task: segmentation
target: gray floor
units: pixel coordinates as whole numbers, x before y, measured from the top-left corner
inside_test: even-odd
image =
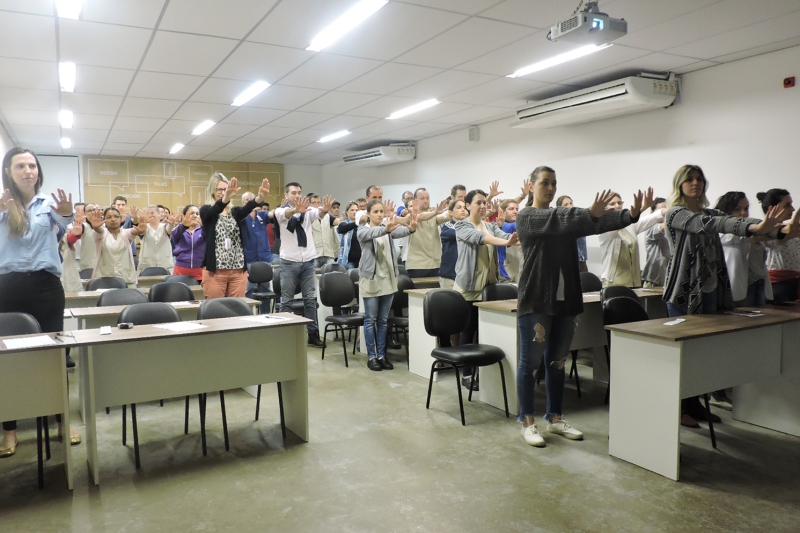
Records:
[[[36,488],[35,426],[32,420],[20,424],[21,446],[16,456],[0,461],[0,531],[152,532],[163,531],[296,531],[397,532],[490,531],[669,531],[800,531],[800,468],[799,439],[733,422],[725,411],[718,429],[719,451],[712,451],[706,430],[682,430],[682,481],[676,483],[611,457],[607,453],[607,411],[602,401],[605,386],[591,383],[591,368],[583,367],[583,399],[577,399],[572,383],[567,387],[565,412],[570,422],[585,432],[586,441],[574,442],[546,434],[548,448],[536,449],[523,444],[517,422],[477,402],[467,406],[467,427],[461,427],[453,375],[435,384],[431,410],[424,409],[427,381],[408,373],[401,352],[392,355],[396,370],[377,373],[367,370],[364,356],[354,356],[348,369],[339,354],[320,361],[318,350],[309,349],[311,442],[303,443],[290,434],[285,442],[281,440],[275,387],[265,387],[260,422],[253,422],[254,398],[239,390],[226,394],[232,451],[224,452],[218,398],[208,398],[209,455],[202,457],[196,398],[193,402],[190,436],[183,436],[183,400],[139,406],[142,469],[134,469],[132,444],[120,445],[120,408],[99,418],[103,485],[90,487],[83,444],[73,448],[76,472],[74,493],[66,490],[59,443],[53,443],[53,458],[45,465],[45,490]],[[544,404],[544,394],[539,390],[536,407]],[[76,389],[72,386],[73,406],[77,405]],[[78,413],[74,427],[82,430]]]

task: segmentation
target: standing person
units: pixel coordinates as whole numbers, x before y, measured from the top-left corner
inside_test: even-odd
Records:
[[[271,249],[274,245],[275,237],[274,225],[274,221],[271,217],[266,229],[268,238],[268,242]],[[263,203],[263,211],[270,212],[270,203]]]
[[[84,215],[82,224],[73,223],[73,226],[66,237],[71,240],[75,240],[79,251],[79,271],[94,268],[96,261],[96,247],[93,241],[93,232],[90,224],[88,220],[94,211],[102,209],[98,204],[88,203],[84,206]]]
[[[141,238],[142,242],[137,269],[139,274],[147,267],[160,267],[168,270],[172,274],[174,266],[172,248],[170,240],[170,236],[178,221],[169,214],[165,222],[161,220],[158,207],[153,204],[144,209],[144,218],[146,222],[145,231]]]
[[[57,225],[67,226],[73,219],[72,198],[61,189],[57,189],[57,194],[51,194],[52,203],[41,190],[44,178],[42,169],[36,155],[29,149],[15,147],[8,151],[3,158],[2,171],[3,194],[0,198],[0,312],[20,312],[32,315],[45,333],[63,331],[63,317],[65,305],[65,295],[60,279],[62,270],[55,233]],[[0,448],[0,457],[8,457],[15,454],[18,444],[15,421],[4,421],[2,425],[4,433]],[[81,436],[70,428],[70,444],[80,444]],[[59,419],[59,435],[63,434]]]
[[[404,191],[401,198],[401,202],[398,205],[396,212],[396,216],[402,216],[402,213],[409,200],[413,200],[415,194],[411,191]]]
[[[456,277],[456,265],[458,257],[458,248],[455,225],[459,222],[467,218],[468,214],[464,200],[452,200],[448,207],[448,213],[451,219],[442,225],[440,231],[440,238],[442,245],[442,253],[439,272],[440,280],[440,288],[449,289],[453,289]]]
[[[361,257],[361,248],[356,235],[358,227],[356,220],[356,214],[358,211],[358,204],[355,202],[350,202],[347,206],[345,213],[345,219],[337,227],[337,231],[341,236],[341,245],[339,251],[339,255],[337,260],[338,264],[344,265],[348,269],[357,268]]]
[[[660,222],[648,230],[645,237],[646,261],[645,266],[642,272],[643,287],[647,288],[660,287],[664,285],[670,254],[671,256],[669,241],[666,237],[665,232],[665,222]],[[653,212],[666,208],[666,199],[658,197],[654,201],[654,205],[650,207]]]
[[[359,225],[369,225],[369,219],[367,211],[367,203],[376,200],[382,201],[383,190],[377,185],[371,185],[367,187],[365,193],[367,198],[359,198],[357,201],[359,205],[359,211],[357,212],[356,219]],[[387,202],[388,205],[391,202]]]
[[[499,274],[502,279],[516,283],[519,281],[519,274],[521,269],[522,253],[520,247],[498,247],[497,252],[498,258]],[[497,222],[499,228],[505,233],[512,234],[516,232],[516,221],[519,203],[515,200],[504,200],[499,206]]]
[[[470,216],[455,224],[458,252],[455,281],[453,289],[462,294],[467,302],[481,301],[482,292],[486,285],[498,283],[498,268],[495,247],[504,246],[512,246],[517,243],[517,235],[505,233],[499,229],[495,223],[489,223],[483,220],[486,213],[487,195],[482,190],[476,189],[466,194],[465,203]],[[460,335],[459,346],[477,342],[474,338],[478,332],[478,308],[471,305],[469,322]],[[473,369],[465,366],[461,383],[468,388],[477,391],[477,379],[473,379]]]
[[[234,177],[229,180],[221,173],[215,172],[209,180],[206,204],[199,209],[206,243],[202,286],[207,299],[226,297],[244,297],[246,292],[246,280],[245,263],[240,224],[269,192],[270,185],[268,179],[263,179],[256,197],[241,207],[230,207],[230,201],[239,191],[238,180]]]
[[[59,242],[59,251],[62,257],[62,271],[61,280],[65,292],[78,292],[83,290],[83,285],[80,278],[79,269],[79,264],[76,255],[80,250],[80,239],[83,227],[86,217],[84,209],[76,209],[73,223],[67,226],[67,231]]]
[[[398,289],[397,278],[399,274],[391,238],[401,238],[413,233],[417,226],[415,214],[410,215],[407,227],[399,226],[394,210],[385,214],[384,206],[380,200],[371,200],[367,206],[369,225],[358,228],[357,237],[362,249],[361,259],[359,263],[359,290],[365,307],[364,333],[368,354],[368,368],[373,371],[390,370],[394,367],[386,358],[387,332],[388,316],[394,296]]]
[[[131,246],[136,237],[144,234],[146,230],[144,217],[138,216],[138,210],[134,205],[131,216],[136,218],[140,223],[132,228],[122,228],[122,214],[114,207],[106,208],[102,213],[98,210],[94,212],[89,220],[94,231],[93,236],[96,249],[96,262],[91,279],[103,277],[118,277],[122,279],[132,288],[136,287],[138,279]]]
[[[580,272],[588,272],[588,268],[587,264],[588,258],[588,254],[587,241],[585,236],[580,236],[577,240],[579,267]],[[575,206],[571,197],[564,195],[556,199],[556,207],[562,207],[571,208]],[[530,202],[528,205],[532,205]]]
[[[800,300],[800,239],[793,238],[787,239],[770,241],[766,243],[767,251],[767,265],[773,292],[774,303],[779,304]],[[789,214],[793,213],[797,214],[793,206],[792,198],[788,190],[775,188],[757,194],[757,198],[765,214],[772,207],[779,207]]]
[[[121,229],[129,229],[139,225],[139,219],[128,213],[127,197],[120,195],[115,197],[112,203],[122,218]],[[131,244],[132,255],[134,260],[135,265],[138,261],[138,254],[135,239]]]
[[[523,423],[522,436],[527,444],[539,447],[547,445],[534,422],[534,389],[536,381],[534,375],[544,360],[547,403],[544,419],[548,421],[548,431],[573,440],[581,440],[584,434],[568,424],[562,414],[565,375],[564,368],[575,329],[575,317],[583,312],[583,306],[577,248],[577,238],[624,228],[638,218],[643,196],[641,191],[636,195],[631,210],[606,210],[613,193],[605,191],[596,195],[594,203],[588,209],[560,207],[550,208],[557,190],[556,173],[551,167],[539,166],[530,174],[533,186],[532,205],[519,211],[517,218],[517,229],[523,252],[523,269],[520,276],[518,304],[519,356],[517,390],[520,408],[519,421]]]
[[[642,280],[637,236],[663,221],[666,208],[649,212],[626,228],[601,234],[599,238],[602,254],[603,269],[600,277],[604,287],[615,285],[636,288],[642,287]],[[622,210],[623,204],[621,196],[617,193],[612,193],[613,197],[608,209]],[[642,210],[649,209],[653,204],[653,190],[649,188],[643,199]]]
[[[442,253],[442,246],[439,233],[439,226],[451,218],[447,210],[448,201],[444,200],[435,209],[431,209],[429,192],[424,188],[418,188],[414,193],[414,201],[416,205],[417,220],[418,224],[417,229],[408,239],[406,260],[405,264],[409,278],[438,277]]]
[[[455,184],[451,189],[451,193],[450,200],[459,200],[464,201],[466,196],[467,190],[465,186],[461,184]]]
[[[282,236],[280,254],[281,310],[289,313],[288,304],[294,297],[297,287],[301,290],[304,303],[304,316],[312,321],[307,325],[308,345],[321,348],[323,344],[319,337],[316,306],[316,292],[314,282],[316,273],[315,268],[316,251],[311,233],[311,226],[313,222],[329,212],[333,200],[330,196],[325,197],[320,208],[309,207],[309,199],[302,196],[302,188],[298,182],[291,182],[285,185],[285,200],[289,206],[274,210],[273,215],[280,226],[280,232]]]
[[[261,261],[271,264],[273,259],[271,249],[268,240],[267,228],[271,225],[269,212],[259,204],[240,222],[243,244],[245,262],[245,266],[257,261]],[[246,296],[250,299],[258,285],[247,280]],[[252,192],[245,192],[242,196],[242,203],[245,204],[256,198]]]
[[[668,209],[665,222],[672,252],[665,282],[663,297],[670,317],[692,314],[704,314],[732,308],[732,296],[720,238],[721,233],[747,237],[770,234],[777,236],[776,230],[784,218],[783,208],[769,208],[764,220],[729,216],[719,211],[706,208],[709,204],[706,194],[709,185],[701,168],[695,165],[684,165],[678,169],[673,179],[673,190],[668,200]],[[681,425],[688,427],[700,427],[696,420],[706,420],[706,413],[697,396],[681,400]],[[720,418],[712,414],[712,422],[718,422]],[[784,232],[789,232],[791,227],[787,226]]]
[[[340,202],[333,202],[329,212],[325,214],[312,225],[312,229],[314,232],[314,241],[317,248],[317,267],[320,268],[326,264],[336,263],[339,255],[340,243],[339,233],[337,231],[338,226],[343,220],[339,218]],[[319,208],[319,204],[313,207]]]
[[[202,266],[206,249],[206,242],[200,222],[199,208],[191,204],[184,207],[181,223],[176,225],[169,236],[173,247],[173,255],[175,259],[174,275],[189,275],[202,283],[203,271]]]

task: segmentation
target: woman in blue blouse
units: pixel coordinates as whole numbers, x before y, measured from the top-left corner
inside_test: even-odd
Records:
[[[34,153],[25,148],[11,148],[3,158],[3,191],[0,200],[0,312],[23,312],[32,315],[39,323],[43,332],[57,332],[63,330],[63,316],[65,305],[65,295],[60,279],[62,273],[56,236],[56,225],[67,226],[73,219],[72,197],[59,188],[58,194],[52,194],[53,203],[40,191],[43,181],[42,169]],[[4,435],[0,448],[0,458],[14,455],[17,446],[16,421],[3,422]],[[72,444],[80,444],[81,436],[72,431],[70,439]],[[59,422],[59,436],[62,429]]]

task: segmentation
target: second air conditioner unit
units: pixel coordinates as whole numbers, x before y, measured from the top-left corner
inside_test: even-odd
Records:
[[[517,121],[511,126],[519,128],[549,128],[586,122],[670,106],[675,100],[678,89],[678,81],[634,76],[540,101],[516,111]]]
[[[404,162],[415,159],[416,149],[414,144],[395,144],[391,145],[377,147],[341,157],[344,163],[362,166],[378,166]]]

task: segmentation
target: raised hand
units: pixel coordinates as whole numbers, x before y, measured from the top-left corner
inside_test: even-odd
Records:
[[[785,239],[789,239],[796,238],[800,235],[800,210],[796,210],[792,218],[789,223],[785,225],[781,228],[781,232],[785,234]]]
[[[758,224],[750,225],[748,229],[752,232],[758,234],[767,234],[776,229],[782,226],[782,222],[784,219],[785,213],[785,209],[776,205],[768,208],[767,212],[763,220]]]
[[[595,218],[601,218],[606,212],[607,207],[616,195],[612,190],[603,190],[601,193],[597,193],[593,204],[589,209],[591,216]]]
[[[68,197],[63,189],[57,189],[57,195],[50,193],[55,203],[50,205],[52,211],[61,216],[70,216],[73,212],[71,192]]]
[[[330,195],[326,195],[322,200],[322,204],[320,208],[320,211],[324,213],[328,213],[332,207],[332,205],[335,199],[331,196]]]
[[[137,225],[142,222],[144,221],[144,214],[142,211],[141,216],[141,221],[140,218],[140,211],[138,207],[134,206],[131,207],[130,215],[132,219],[133,220],[137,221]]]
[[[641,214],[643,207],[644,197],[644,193],[640,190],[634,194],[634,201],[632,206],[630,209],[630,216],[633,218],[637,218]]]
[[[644,211],[650,208],[654,205],[654,192],[652,187],[648,187],[644,194],[641,210]]]
[[[14,200],[11,196],[10,190],[6,189],[0,198],[0,213],[4,212],[10,207]]]
[[[168,224],[174,226],[181,222],[182,218],[182,216],[180,213],[176,212],[169,215],[168,214],[167,220]]]
[[[270,184],[268,179],[264,178],[259,188],[258,193],[256,197],[256,201],[261,204],[265,197],[269,195],[270,189]]]
[[[300,213],[300,214],[304,213],[308,210],[309,204],[309,198],[305,197],[301,197],[295,204],[294,208],[296,213]]]
[[[409,230],[413,232],[416,231],[418,224],[418,216],[416,213],[412,213],[409,217],[407,226]]]
[[[390,233],[396,229],[400,224],[396,217],[396,213],[390,210],[385,212],[385,220],[386,218],[385,226],[386,233]]]
[[[504,193],[502,192],[504,191],[499,191],[499,181],[495,181],[491,183],[488,198],[491,199]]]
[[[395,203],[391,200],[388,200],[384,202],[384,209],[385,213],[396,213],[396,207]]]
[[[446,198],[439,203],[436,209],[436,211],[437,215],[442,213],[448,210],[449,204],[449,200],[450,199]]]
[[[185,227],[189,227],[193,226],[194,222],[194,216],[193,212],[190,210],[185,214],[183,214],[181,218],[182,218],[181,222]]]
[[[498,210],[498,215],[496,221],[498,227],[502,227],[505,222],[506,217],[505,216],[505,210],[499,209]]]
[[[529,196],[533,186],[531,180],[528,178],[526,178],[523,183],[523,187],[521,189],[522,195],[525,196]]]
[[[104,223],[103,210],[98,208],[90,213],[88,220],[93,229],[97,229],[101,227]]]
[[[222,200],[226,204],[230,202],[233,197],[239,192],[241,188],[236,185],[238,185],[238,181],[236,177],[232,177],[229,183]]]
[[[514,232],[508,240],[506,246],[513,246],[517,244],[518,242],[518,237],[517,232]]]

